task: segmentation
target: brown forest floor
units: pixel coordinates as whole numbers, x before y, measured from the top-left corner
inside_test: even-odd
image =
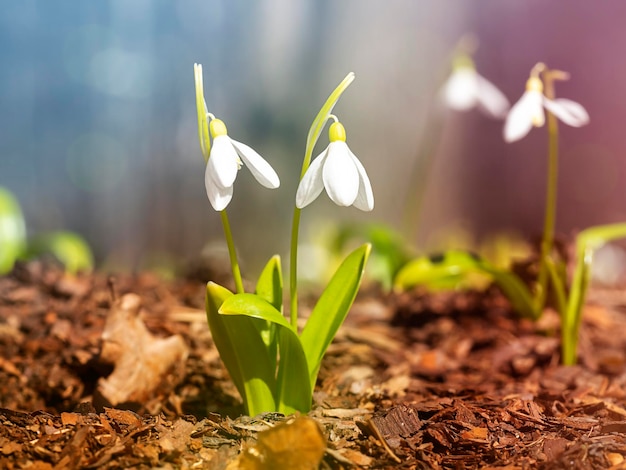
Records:
[[[396,297],[374,292],[360,297],[324,360],[310,415],[320,425],[327,447],[320,468],[519,469],[626,469],[626,294],[619,290],[592,290],[582,329],[579,366],[559,366],[558,318],[550,310],[538,324],[516,318],[496,289],[483,293],[427,295],[418,291]],[[0,278],[0,468],[64,469],[85,468],[265,468],[237,456],[246,448],[249,456],[265,453],[276,460],[266,468],[295,468],[310,468],[308,456],[315,455],[315,433],[301,420],[292,421],[277,438],[266,431],[285,418],[272,414],[253,418],[243,417],[236,392],[218,358],[203,313],[204,283],[192,277],[174,282],[163,282],[153,275],[117,276],[113,287],[118,297],[135,292],[142,303],[138,334],[122,324],[122,338],[104,335],[105,323],[121,304],[112,305],[109,281],[102,275],[69,277],[52,265],[35,262],[17,267],[11,275]],[[151,367],[158,371],[158,384],[129,374]],[[137,357],[126,353],[140,333],[146,337],[145,347]],[[295,461],[281,454],[284,449],[295,450]],[[261,431],[273,442],[262,444]]]

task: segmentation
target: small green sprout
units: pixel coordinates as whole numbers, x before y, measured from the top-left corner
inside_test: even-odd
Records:
[[[34,239],[29,245],[27,257],[31,258],[39,256],[45,253],[51,254],[63,264],[68,273],[75,274],[81,271],[89,271],[93,269],[94,262],[93,255],[89,246],[85,240],[76,233],[65,231],[59,231],[44,234]]]
[[[93,257],[90,247],[84,239],[75,233],[64,231],[45,233],[31,240],[27,240],[25,222],[19,203],[12,193],[0,186],[0,274],[5,274],[11,270],[18,259],[31,259],[44,254],[51,254],[63,264],[67,272],[73,274],[83,270],[91,270],[93,266]]]
[[[26,245],[26,229],[23,214],[20,206],[17,200],[12,193],[0,186],[0,274],[5,274],[11,270],[15,262],[24,252]]]
[[[364,168],[345,143],[345,129],[331,112],[342,93],[354,79],[354,74],[349,74],[330,96],[314,120],[309,132],[293,218],[290,275],[290,321],[286,319],[283,309],[283,277],[280,258],[276,255],[269,260],[259,277],[254,293],[245,293],[235,252],[235,246],[225,209],[230,201],[236,173],[243,161],[262,185],[272,188],[279,187],[278,177],[267,163],[249,147],[227,138],[225,126],[207,111],[202,88],[202,67],[194,64],[200,147],[207,163],[206,178],[207,193],[214,209],[221,213],[237,294],[213,282],[207,284],[206,309],[213,340],[228,371],[243,400],[246,412],[251,415],[277,410],[286,414],[309,411],[312,404],[312,395],[323,356],[345,318],[357,294],[370,251],[370,245],[366,244],[353,251],[341,264],[318,300],[301,332],[298,327],[297,278],[298,233],[301,209],[312,202],[325,187],[332,200],[342,206],[353,205],[363,210],[372,210],[374,202],[372,190]],[[336,121],[330,126],[329,145],[311,165],[311,155],[322,130],[329,119]]]

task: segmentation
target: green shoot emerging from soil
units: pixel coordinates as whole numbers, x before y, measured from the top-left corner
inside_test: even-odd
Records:
[[[201,64],[194,64],[200,147],[206,163],[206,190],[212,207],[220,213],[228,246],[237,294],[211,281],[207,285],[206,306],[208,321],[216,347],[242,398],[247,413],[252,416],[264,412],[278,411],[285,414],[310,411],[312,396],[322,358],[346,316],[356,296],[370,251],[370,245],[366,244],[353,251],[340,265],[316,304],[302,331],[298,327],[297,266],[299,225],[301,210],[319,196],[324,188],[335,203],[341,206],[353,205],[362,210],[371,210],[374,204],[373,195],[368,177],[362,165],[346,144],[345,128],[331,112],[341,95],[355,78],[351,72],[332,93],[313,122],[308,135],[294,212],[291,234],[290,269],[290,322],[285,318],[283,308],[283,279],[280,258],[274,255],[262,271],[254,293],[245,293],[226,209],[233,195],[233,186],[238,170],[245,164],[259,183],[268,188],[277,188],[280,183],[277,175],[268,163],[251,148],[228,137],[225,124],[208,112],[203,93]],[[312,152],[328,119],[335,121],[329,128],[330,145],[311,163]]]
[[[51,255],[63,264],[66,272],[74,274],[80,271],[91,270],[93,266],[93,255],[89,246],[85,240],[77,234],[67,231],[61,231],[46,233],[29,240],[27,237],[25,220],[19,202],[11,192],[4,188],[0,187],[0,274],[4,274],[10,271],[17,260],[32,259],[45,254]]]

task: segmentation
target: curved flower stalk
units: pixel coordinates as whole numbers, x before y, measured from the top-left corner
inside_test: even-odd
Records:
[[[533,127],[542,127],[545,122],[544,108],[563,122],[574,127],[579,127],[589,123],[589,115],[582,105],[571,100],[565,99],[552,99],[544,95],[544,84],[539,76],[540,72],[546,69],[541,62],[534,67],[529,78],[526,83],[526,89],[522,96],[511,109],[507,117],[504,128],[504,138],[506,142],[513,142],[525,137]],[[567,78],[567,74],[559,73],[560,79]]]
[[[315,158],[307,170],[299,185],[296,196],[296,208],[302,209],[314,201],[325,188],[331,200],[339,206],[354,206],[363,211],[371,211],[374,206],[374,200],[373,193],[369,179],[365,169],[358,159],[352,152],[346,143],[346,136],[345,129],[335,116],[331,115],[335,122],[329,127],[329,138],[330,142],[326,149]]]
[[[509,101],[497,87],[477,72],[473,60],[466,53],[459,53],[453,63],[453,71],[443,87],[442,93],[445,104],[452,109],[460,111],[466,111],[476,107],[492,118],[501,119],[505,117],[510,107]]]
[[[526,89],[519,101],[512,107],[506,120],[503,132],[505,141],[512,142],[521,139],[529,132],[532,127],[542,127],[546,121],[545,110],[547,115],[549,141],[548,148],[548,165],[544,228],[542,238],[540,264],[535,294],[536,311],[542,310],[546,300],[548,282],[550,278],[550,266],[553,262],[551,258],[556,221],[556,212],[558,181],[558,119],[571,126],[578,127],[589,123],[589,116],[584,108],[580,104],[570,100],[555,98],[554,82],[558,80],[565,80],[569,78],[569,74],[561,71],[548,69],[543,63],[537,63],[530,72],[530,76],[526,83]]]

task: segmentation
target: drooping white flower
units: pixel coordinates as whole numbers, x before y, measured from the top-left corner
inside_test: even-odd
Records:
[[[280,184],[279,177],[270,165],[254,150],[250,147],[229,137],[224,123],[209,113],[203,96],[202,69],[201,64],[194,64],[194,68],[198,122],[198,131],[201,150],[206,162],[205,185],[209,200],[213,208],[217,211],[221,211],[225,209],[232,199],[234,183],[239,169],[245,164],[250,170],[256,180],[265,187],[272,189],[278,188]]]
[[[335,121],[329,128],[329,138],[330,142],[326,149],[313,160],[299,184],[296,196],[296,206],[301,209],[305,207],[315,200],[325,188],[331,200],[339,206],[348,206],[353,205],[357,208],[364,211],[371,211],[374,206],[374,199],[370,181],[364,168],[358,159],[351,151],[346,143],[346,134],[343,125]]]
[[[583,126],[589,122],[589,115],[582,105],[571,100],[558,98],[553,100],[548,99],[543,93],[543,83],[538,76],[531,75],[526,84],[526,89],[523,95],[511,109],[506,120],[503,132],[505,141],[510,143],[525,137],[533,127],[542,127],[545,123],[545,108],[559,119],[570,126],[577,127]]]
[[[478,107],[491,117],[496,118],[504,118],[510,106],[509,101],[499,89],[489,81],[480,75],[476,70],[472,60],[468,56],[464,55],[457,58],[453,67],[453,72],[444,85],[442,92],[444,101],[447,106],[455,110],[464,111]]]
[[[280,187],[280,181],[278,176],[271,166],[252,148],[229,137],[225,125],[221,120],[213,118],[210,122],[210,133],[213,140],[213,145],[210,151],[205,174],[205,183],[207,194],[211,204],[216,211],[224,210],[232,199],[233,187],[238,171],[244,164],[248,167],[256,180],[264,187],[274,189]]]

